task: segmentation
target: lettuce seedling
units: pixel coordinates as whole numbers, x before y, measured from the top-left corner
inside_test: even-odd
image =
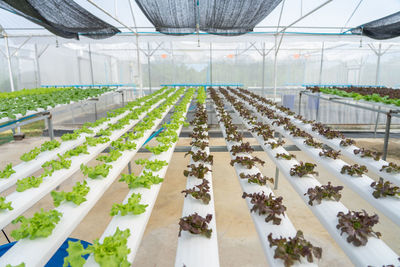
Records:
[[[336,228],[341,230],[341,234],[345,233],[348,235],[346,239],[348,243],[352,243],[355,247],[367,245],[369,235],[379,238],[381,235],[381,233],[372,231],[372,227],[379,222],[379,217],[375,214],[370,217],[364,209],[362,212],[350,211],[346,214],[340,211],[337,215],[338,219],[338,223]]]
[[[382,177],[381,179],[380,177],[379,182],[372,182],[370,186],[375,189],[373,193],[371,194],[376,198],[386,197],[389,196],[396,197],[400,197],[400,187],[396,186],[394,186],[388,181],[384,181]]]
[[[5,178],[9,178],[14,172],[15,174],[15,170],[12,167],[12,163],[8,163],[3,171],[0,171],[0,179]]]
[[[266,185],[267,180],[268,181],[272,183],[274,182],[274,179],[272,178],[266,177],[268,176],[264,176],[259,172],[256,174],[250,174],[240,173],[240,178],[244,179],[248,179],[248,183],[253,183],[261,185]]]
[[[308,174],[313,174],[318,175],[318,172],[314,171],[314,168],[318,165],[311,163],[307,163],[309,162],[304,163],[301,161],[300,160],[299,164],[294,165],[294,167],[290,169],[290,175],[293,176],[297,176],[302,177]]]
[[[152,172],[143,171],[143,174],[140,176],[136,176],[133,174],[121,174],[121,178],[119,181],[127,183],[130,189],[138,188],[142,187],[147,188],[149,189],[153,184],[157,184],[161,183],[165,179],[153,175]]]
[[[283,197],[275,197],[271,193],[267,196],[263,193],[265,192],[249,194],[244,192],[242,196],[243,200],[247,197],[250,198],[250,202],[253,206],[250,211],[257,213],[257,211],[259,215],[266,215],[265,222],[270,222],[271,220],[274,225],[280,225],[281,219],[277,216],[284,216],[286,208],[282,203]]]
[[[182,230],[183,231],[188,231],[193,234],[198,234],[203,235],[208,238],[210,238],[213,230],[208,228],[208,225],[212,219],[212,214],[207,214],[205,218],[201,216],[196,213],[190,215],[180,218],[179,225],[180,226],[178,235],[180,238]]]
[[[83,164],[80,165],[80,168],[82,172],[85,176],[87,175],[88,177],[93,179],[97,179],[101,177],[107,177],[108,174],[110,169],[112,168],[112,165],[109,165],[104,163],[104,164],[97,165],[94,167],[89,167]]]
[[[87,136],[86,139],[86,141],[87,145],[92,146],[96,146],[96,145],[105,143],[110,141],[110,139],[109,138],[104,136],[96,137],[91,137]]]
[[[392,173],[397,174],[395,173],[400,173],[400,166],[392,162],[391,161],[388,165],[384,165],[380,170],[380,171],[384,171],[388,173]]]
[[[39,177],[32,176],[17,180],[16,185],[17,186],[16,189],[17,192],[22,192],[28,189],[33,188],[38,188],[43,181],[43,177],[41,176]]]
[[[67,133],[62,135],[61,138],[62,141],[66,141],[75,140],[79,137],[79,133],[73,132],[75,133]]]
[[[146,169],[153,171],[153,172],[160,171],[163,167],[168,165],[169,164],[165,161],[154,159],[156,160],[151,161],[147,159],[137,159],[139,160],[135,160],[135,163],[139,165],[144,165]]]
[[[81,154],[89,154],[89,152],[87,150],[87,144],[83,144],[83,145],[78,146],[71,150],[67,151],[64,155],[67,159],[68,158],[75,156],[79,156]]]
[[[131,250],[127,247],[127,239],[130,235],[130,230],[128,229],[122,231],[117,227],[115,233],[111,236],[105,237],[102,244],[99,242],[99,238],[93,241],[93,245],[89,245],[86,249],[83,246],[80,241],[74,242],[69,241],[67,250],[68,256],[64,258],[64,262],[63,267],[81,267],[87,262],[82,256],[89,254],[93,254],[96,262],[102,267],[107,267],[111,266],[120,267],[128,267],[132,264],[127,260],[127,256],[128,256]]]
[[[100,155],[100,156],[96,158],[96,160],[105,162],[106,163],[114,162],[115,161],[120,157],[122,156],[122,153],[117,150],[110,150],[110,152],[108,154],[104,155]]]
[[[270,145],[271,149],[274,149],[279,147],[283,145],[284,143],[285,145],[285,141],[283,140],[278,140],[280,141],[270,142],[265,143],[269,145]]]
[[[68,201],[72,202],[77,205],[79,205],[87,200],[85,198],[88,193],[90,189],[87,185],[87,184],[86,180],[81,183],[77,182],[73,188],[71,192],[67,192],[61,191],[62,192],[53,191],[52,190],[51,195],[53,198],[54,205],[57,207],[64,201]]]
[[[356,149],[352,152],[356,155],[360,154],[360,155],[362,158],[367,157],[373,158],[375,161],[379,161],[381,157],[382,153],[374,151],[368,150],[369,149],[359,148],[361,149]]]
[[[187,177],[189,176],[193,176],[200,179],[203,179],[208,172],[211,172],[211,170],[203,164],[198,164],[197,166],[194,164],[193,164],[186,166],[191,169],[189,170],[184,170],[183,174]]]
[[[356,142],[352,139],[346,138],[348,139],[342,139],[340,142],[340,146],[346,147],[352,145],[354,145]]]
[[[275,156],[275,158],[282,159],[290,160],[294,158],[296,158],[296,156],[292,154],[281,153],[277,153]]]
[[[148,205],[140,204],[141,197],[141,193],[137,194],[133,193],[128,200],[127,204],[122,204],[114,203],[111,210],[110,215],[113,216],[117,215],[124,216],[130,213],[130,214],[137,215],[144,213],[146,211],[146,207],[148,207]]]
[[[208,204],[211,199],[211,195],[209,194],[209,190],[210,188],[208,180],[204,179],[203,179],[201,184],[197,185],[194,187],[190,189],[183,190],[181,193],[185,193],[185,197],[188,197],[186,196],[191,195],[193,198],[201,200],[204,204]]]
[[[270,247],[276,246],[274,254],[274,259],[283,259],[285,267],[288,267],[293,265],[297,262],[301,263],[301,259],[305,257],[309,263],[313,263],[313,257],[320,259],[322,255],[322,248],[313,246],[310,242],[304,239],[303,232],[299,230],[294,238],[290,237],[288,238],[272,238],[272,232],[268,236],[268,240],[270,243]]]
[[[12,202],[10,201],[11,202],[6,202],[6,198],[4,197],[0,197],[0,210],[4,210],[8,209],[9,210],[13,210],[13,207],[11,206]]]
[[[41,146],[41,151],[44,152],[42,151],[54,150],[54,149],[59,147],[61,143],[56,140],[51,140],[53,141],[45,141]]]
[[[213,163],[213,156],[206,153],[207,152],[197,151],[195,154],[193,151],[189,151],[183,156],[191,155],[191,157],[193,160],[193,161],[197,162],[202,161],[200,162],[208,163],[212,165]]]
[[[236,145],[232,146],[230,152],[233,154],[231,155],[235,155],[239,153],[250,153],[254,152],[254,150],[251,146],[249,142],[245,142],[247,143],[241,143],[240,145]]]
[[[357,164],[353,164],[355,165],[344,165],[341,170],[342,175],[343,174],[347,174],[351,176],[361,176],[368,171],[366,166],[362,165],[360,166]]]
[[[34,159],[41,153],[41,149],[38,147],[35,148],[30,151],[23,154],[20,158],[21,160],[26,162]]]
[[[11,235],[14,239],[19,240],[24,238],[28,238],[32,240],[41,237],[48,237],[56,226],[62,216],[62,213],[55,210],[50,210],[45,212],[42,208],[41,211],[35,213],[33,217],[28,219],[21,215],[11,222],[14,224],[21,222],[20,228],[16,229],[12,231]]]
[[[320,204],[323,199],[326,200],[332,200],[339,201],[341,197],[340,191],[343,189],[343,186],[336,186],[336,187],[331,185],[331,181],[330,183],[329,181],[327,185],[317,186],[314,188],[308,188],[307,193],[303,194],[309,196],[309,200],[308,204],[312,206],[314,204]]]
[[[237,156],[236,158],[230,161],[230,165],[233,166],[234,166],[235,163],[239,164],[248,169],[250,169],[256,165],[257,162],[263,166],[265,163],[264,161],[255,156],[253,157],[246,157],[248,156],[241,157]]]
[[[326,157],[334,159],[337,159],[340,155],[340,151],[338,151],[331,149],[322,149],[322,152],[319,152],[319,156],[322,157]]]

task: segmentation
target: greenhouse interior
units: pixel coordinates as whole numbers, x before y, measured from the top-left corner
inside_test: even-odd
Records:
[[[0,228],[0,267],[62,266],[66,267],[97,266],[107,267],[140,266],[151,267],[286,266],[347,266],[400,267],[400,2],[396,0],[115,0],[0,0]]]

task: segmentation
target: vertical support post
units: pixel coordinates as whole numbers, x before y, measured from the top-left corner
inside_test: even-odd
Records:
[[[54,138],[54,132],[52,118],[52,114],[50,113],[47,118],[46,120],[47,120],[48,129],[50,140],[53,140]]]
[[[128,173],[131,174],[132,172],[131,161],[129,161],[128,166]],[[127,138],[126,136],[125,141],[128,141],[128,137]]]
[[[9,50],[8,37],[3,30],[3,34],[5,42],[6,52],[7,59],[8,65],[8,69],[10,82],[11,92],[14,92],[15,88],[14,86],[13,75],[11,61],[10,51]]]
[[[136,35],[137,58],[138,77],[139,81],[140,91],[140,97],[143,97],[143,87],[142,74],[141,69],[140,56],[139,39],[138,35]]]
[[[94,85],[94,80],[93,65],[92,58],[91,47],[89,43],[89,51],[88,49],[89,57],[90,70],[91,78],[91,84]]]
[[[149,86],[150,94],[152,94],[151,78],[151,68],[150,70],[151,66],[150,57],[151,57],[150,52],[150,46],[149,42],[147,43],[148,47],[148,53],[147,57],[148,63],[148,74]]]
[[[382,47],[381,43],[380,42],[378,52],[376,53],[377,57],[376,78],[375,81],[375,85],[378,86],[380,82],[380,68],[381,56],[383,55],[381,51]],[[376,119],[374,131],[374,137],[376,138],[377,129],[380,115],[380,112],[378,112],[376,116]],[[380,105],[379,107],[379,111],[381,109]]]
[[[78,54],[77,60],[77,64],[78,78],[79,84],[82,84],[82,80],[81,69],[81,59],[79,55]]]
[[[97,101],[94,102],[94,107],[95,115],[94,113],[95,117],[95,121],[97,121],[98,117],[97,110]]]
[[[277,35],[275,35],[275,44],[274,61],[274,78],[273,76],[274,82],[274,101],[276,101],[276,95],[277,87],[276,89],[277,83],[277,56],[278,52],[277,43]]]
[[[321,85],[322,83],[322,73],[323,69],[324,53],[324,42],[322,42],[321,56],[320,63],[319,79],[318,84]]]
[[[263,55],[262,76],[262,94],[261,94],[263,98],[265,95],[265,59],[266,55],[265,50],[265,42],[263,42],[262,57]]]
[[[298,111],[298,115],[301,115],[301,105],[302,101],[301,103],[302,97],[302,93],[300,90],[299,94],[299,98]]]
[[[211,87],[213,83],[212,74],[212,42],[210,42],[210,81]]]
[[[172,79],[171,83],[175,83],[176,82],[175,71],[174,57],[173,48],[173,42],[170,43],[171,51],[172,67]]]
[[[390,134],[391,119],[392,117],[391,115],[392,111],[389,111],[387,114],[386,123],[385,136],[384,141],[383,154],[382,159],[386,161],[388,149],[388,145]]]
[[[274,190],[277,190],[278,189],[279,175],[279,169],[280,168],[276,167],[275,172],[274,186]],[[282,135],[279,133],[278,132],[279,139],[277,140],[281,141],[282,139]]]
[[[34,45],[35,54],[35,58],[36,72],[37,70],[36,75],[36,86],[39,87],[40,87],[41,83],[40,66],[39,62],[39,58],[37,44]]]

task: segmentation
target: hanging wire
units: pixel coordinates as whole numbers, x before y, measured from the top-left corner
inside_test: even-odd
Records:
[[[359,7],[363,1],[364,0],[360,0],[359,2],[353,11],[350,16],[347,20],[343,27],[341,28],[340,32],[342,33],[344,29],[352,18]]]

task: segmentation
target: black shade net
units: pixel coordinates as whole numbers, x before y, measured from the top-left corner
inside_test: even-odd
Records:
[[[388,39],[400,36],[400,12],[398,12],[393,14],[371,22],[358,26],[357,28],[351,29],[351,33],[356,34],[365,35],[371,38],[381,40]]]
[[[87,11],[75,2],[71,0],[0,0],[0,7],[11,12],[21,16],[45,28],[56,35],[66,38],[72,38],[79,39],[79,33],[93,39],[101,39],[113,36],[120,31],[113,26],[101,20]]]
[[[177,35],[194,33],[197,29],[196,25],[199,24],[199,30],[213,34],[224,35],[239,35],[253,31],[254,27],[273,11],[273,10],[282,0],[174,0],[135,0],[146,16],[159,32],[167,34]]]

